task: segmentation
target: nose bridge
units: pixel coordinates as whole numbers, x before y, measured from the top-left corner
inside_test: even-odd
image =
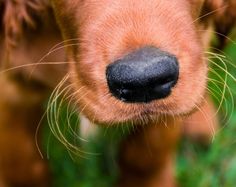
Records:
[[[160,50],[154,47],[149,46],[140,49],[129,54],[123,58],[116,61],[108,66],[106,72],[109,89],[114,96],[124,101],[131,102],[149,102],[153,100],[167,97],[170,93],[172,87],[176,84],[178,77],[178,66],[177,59],[172,55],[166,52]]]
[[[129,49],[130,48],[137,48],[144,47],[147,45],[164,46],[165,42],[161,39],[168,33],[164,33],[162,24],[160,22],[158,17],[153,15],[153,16],[147,14],[143,15],[133,14],[135,15],[131,15],[135,18],[126,21],[123,28],[124,32],[123,38],[124,36],[123,42],[124,40]],[[161,37],[156,37],[158,36],[163,36]]]
[[[158,76],[164,76],[166,68],[169,71],[174,71],[174,70],[172,66],[169,62],[169,60],[173,60],[173,62],[177,64],[176,61],[177,61],[175,57],[174,56],[169,54],[154,47],[149,46],[140,49],[136,51],[129,54],[123,58],[118,60],[115,62],[113,68],[117,70],[114,72],[118,73],[114,76],[121,76],[120,79],[123,83],[128,82],[144,82],[144,80],[151,78]]]
[[[126,0],[122,1],[118,1],[115,3],[107,4],[111,6],[109,9],[105,8],[103,15],[100,19],[99,15],[97,19],[98,30],[95,31],[103,33],[99,36],[106,37],[105,44],[110,47],[118,48],[119,51],[122,51],[141,47],[147,45],[164,46],[165,41],[161,39],[167,35],[168,35],[164,28],[167,23],[163,19],[163,15],[154,7],[158,7],[158,1],[152,1],[152,3],[145,0]]]

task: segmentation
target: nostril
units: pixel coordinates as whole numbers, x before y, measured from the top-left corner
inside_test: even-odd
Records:
[[[126,101],[132,98],[132,96],[133,90],[127,89],[119,89],[119,91],[120,97],[122,101]]]
[[[153,47],[146,47],[136,51],[117,61],[107,67],[106,72],[108,86],[112,95],[125,102],[144,102],[146,103],[157,99],[161,99],[167,97],[171,92],[173,88],[177,82],[179,74],[179,70],[178,63],[176,57],[168,53]]]
[[[175,77],[173,76],[169,77],[164,79],[162,79],[161,84],[163,84],[163,85],[167,83],[174,82],[175,81]]]
[[[164,84],[159,84],[155,86],[151,89],[150,94],[152,97],[153,98],[157,99],[164,98],[169,95],[170,92],[172,87],[173,87],[174,83],[174,81],[169,81],[171,82],[167,82]]]

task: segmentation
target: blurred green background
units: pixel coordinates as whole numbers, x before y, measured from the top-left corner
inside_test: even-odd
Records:
[[[214,138],[209,146],[203,146],[186,138],[183,139],[179,146],[179,150],[177,158],[177,163],[176,176],[181,186],[186,187],[232,187],[236,186],[236,111],[235,107],[236,87],[236,83],[234,78],[236,75],[236,46],[232,41],[221,53],[220,59],[215,58],[214,61],[217,64],[211,63],[210,66],[216,72],[209,72],[209,77],[215,80],[214,83],[209,81],[209,87],[213,92],[212,97],[215,102],[216,106],[219,106],[223,97],[223,102],[219,112],[221,129],[216,133]],[[118,176],[116,162],[115,164],[117,146],[125,130],[121,129],[115,129],[100,128],[99,132],[96,136],[85,141],[81,140],[76,140],[75,145],[81,146],[83,150],[94,154],[88,154],[83,157],[79,157],[73,154],[64,147],[52,134],[47,125],[44,130],[43,146],[44,152],[47,156],[54,180],[53,181],[53,187],[64,187],[69,185],[71,187],[111,187]],[[61,114],[61,124],[67,137],[73,141],[73,134],[64,127],[66,115],[66,105]],[[71,118],[72,124],[79,120],[75,113]],[[225,80],[227,84],[226,88],[223,83]],[[222,94],[225,87],[226,91],[222,97]],[[218,53],[220,52],[213,49],[211,50]]]

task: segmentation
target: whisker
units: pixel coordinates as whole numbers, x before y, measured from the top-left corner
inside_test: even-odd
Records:
[[[46,110],[42,116],[38,124],[36,130],[35,135],[34,139],[35,137],[35,143],[38,151],[41,157],[44,158],[44,157],[40,149],[38,139],[39,130],[41,125],[44,118],[47,114],[48,111]],[[67,73],[63,78],[58,84],[53,91],[52,94],[53,95],[55,91],[59,88],[67,81],[69,77]],[[48,107],[50,107],[49,105]]]
[[[233,75],[229,72],[227,68],[226,63],[232,65],[234,68],[235,66],[235,65],[227,59],[226,55],[218,54],[217,54],[213,52],[207,52],[205,53],[209,55],[208,59],[209,61],[210,62],[217,67],[226,74],[224,80],[221,75],[218,73],[212,68],[210,68],[210,72],[214,73],[217,77],[220,80],[214,80],[214,82],[218,84],[223,85],[222,98],[216,113],[218,113],[223,104],[223,99],[225,104],[226,110],[226,114],[224,117],[223,121],[225,121],[227,117],[228,118],[226,122],[224,123],[225,125],[221,128],[223,129],[229,122],[232,117],[234,108],[234,100],[233,95],[231,90],[227,84],[228,80],[228,76],[234,80],[235,82],[235,79]],[[230,96],[230,99],[232,104],[231,108],[228,107],[230,107],[226,101],[226,89],[227,89]],[[212,59],[216,59],[223,64],[224,67],[221,66],[212,60]],[[230,112],[227,111],[230,110]]]
[[[227,69],[227,67],[224,61],[221,59],[217,57],[216,58],[218,59],[222,62],[226,69],[225,69],[215,62],[213,60],[209,59],[208,60],[220,69],[222,70],[235,81],[236,81],[236,78],[230,73],[229,72]]]
[[[214,14],[219,11],[228,7],[228,5],[225,5],[221,7],[207,13],[199,17],[192,22],[193,23],[194,23],[210,15]]]
[[[85,157],[82,155],[93,155],[95,154],[91,153],[81,150],[81,148],[77,145],[73,144],[71,141],[66,138],[65,134],[66,126],[68,126],[68,123],[64,124],[64,134],[63,132],[59,124],[61,111],[63,106],[63,102],[68,99],[75,95],[75,93],[73,93],[69,95],[68,94],[72,88],[71,85],[70,85],[59,91],[60,87],[56,89],[55,90],[51,96],[49,100],[50,105],[48,105],[47,114],[50,130],[51,128],[51,131],[57,139],[60,142],[72,153],[81,157]],[[57,102],[60,96],[61,98],[59,103],[57,103]]]
[[[236,41],[224,34],[220,33],[216,31],[210,31],[212,32],[219,36],[222,36],[223,37],[234,44],[236,44]],[[204,30],[197,30],[200,31],[204,32]],[[210,47],[213,48],[214,48],[214,47]],[[215,49],[216,49],[217,48],[215,48]],[[218,48],[218,50],[219,50],[219,49]]]
[[[62,46],[56,48],[51,51],[50,51],[45,55],[37,62],[36,61],[35,66],[32,70],[30,74],[30,77],[32,75],[38,65],[41,64],[44,59],[53,53],[65,48],[74,46],[78,46],[79,44],[80,43],[76,43],[74,44],[69,44]]]
[[[204,118],[204,119],[208,122],[206,123],[210,125],[208,126],[211,132],[212,136],[212,141],[214,141],[216,133],[215,130],[212,120],[214,117],[215,116],[207,116],[207,115],[201,108],[201,107],[196,104],[195,103],[195,107],[197,110],[198,111],[202,114]],[[208,103],[206,99],[204,97],[202,98],[206,104]]]
[[[31,63],[32,64],[25,64],[18,66],[10,68],[7,69],[0,72],[0,75],[8,72],[11,71],[19,69],[26,67],[30,67],[34,66],[32,67],[39,65],[39,64]],[[64,61],[60,62],[46,62],[40,63],[41,66],[42,65],[61,65],[68,64],[72,64],[75,62],[67,62],[69,61],[65,62],[67,61],[63,62]]]

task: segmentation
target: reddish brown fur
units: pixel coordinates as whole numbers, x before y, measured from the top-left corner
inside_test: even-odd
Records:
[[[71,79],[75,86],[75,93],[78,89],[78,108],[83,109],[83,114],[93,121],[110,125],[115,123],[132,122],[146,126],[142,128],[138,126],[139,132],[130,135],[128,139],[124,141],[120,159],[122,175],[118,185],[124,187],[140,186],[155,187],[171,187],[175,186],[173,174],[173,159],[180,134],[181,120],[186,120],[187,128],[190,133],[203,130],[208,136],[209,130],[192,125],[189,129],[190,122],[185,116],[199,109],[204,100],[207,74],[207,63],[204,57],[204,51],[209,42],[209,32],[215,24],[218,31],[228,34],[235,22],[234,0],[225,2],[221,0],[179,0],[175,1],[157,0],[60,0],[52,0],[53,7],[63,35],[64,39],[78,39],[80,45],[74,45],[67,48],[67,59],[74,62],[70,67]],[[120,58],[132,51],[147,45],[151,45],[175,55],[178,59],[180,67],[180,75],[179,80],[171,95],[165,99],[145,104],[125,104],[111,96],[106,83],[105,70],[107,65]],[[2,39],[0,45],[1,49],[0,54],[2,58],[1,63],[6,62],[11,66],[35,62],[43,55],[41,49],[49,50],[52,45],[61,40],[56,25],[51,29],[51,25],[55,20],[43,21],[50,17],[47,13],[45,16],[42,12],[49,12],[50,8],[48,2],[43,0],[10,0],[0,4],[4,16],[3,25],[6,44]],[[54,79],[44,75],[48,72],[48,68],[42,68],[34,73],[33,80],[39,81],[41,86],[53,87],[58,77],[62,77],[63,73],[57,76],[58,69],[49,72],[55,72]],[[21,88],[25,88],[26,78],[20,81],[12,80],[8,74],[0,79],[11,84],[17,84]],[[4,166],[0,166],[0,180],[10,179],[11,174],[4,175]],[[204,117],[199,111],[192,116],[193,120],[202,120],[205,128]],[[40,103],[43,99],[36,100],[37,106],[33,98],[30,102],[26,99],[30,107],[40,107]],[[203,110],[211,116],[214,112],[210,105],[201,106]],[[13,77],[25,76],[32,68],[14,73]],[[55,55],[48,59],[60,60],[64,53],[60,53],[61,57]],[[13,115],[11,110],[17,105],[13,104],[4,118],[9,115]],[[39,31],[30,29],[27,25],[34,26],[38,24]],[[225,23],[224,32],[218,28],[220,18],[220,24]],[[37,98],[44,94],[40,87]],[[0,126],[8,126],[9,122],[1,122]],[[225,11],[233,18],[223,17]],[[146,146],[148,147],[151,155],[148,159]],[[6,147],[0,144],[0,151],[4,151]],[[43,176],[42,170],[36,181]],[[40,18],[41,22],[35,21],[34,17]],[[7,131],[5,138],[11,139]],[[203,16],[210,11],[214,12],[207,16]],[[28,55],[29,46],[33,48]],[[31,84],[26,84],[27,88],[31,88]],[[14,92],[21,92],[22,89],[18,89]],[[32,89],[29,95],[34,95]],[[165,128],[166,124],[170,128]],[[135,156],[139,154],[140,158]]]
[[[94,3],[77,1],[77,11],[65,12],[70,16],[78,17],[77,24],[72,24],[77,33],[76,35],[80,37],[81,43],[79,47],[76,51],[76,55],[69,57],[71,61],[80,61],[71,69],[76,73],[75,81],[77,81],[78,88],[85,86],[88,94],[80,100],[79,106],[83,108],[85,104],[87,106],[84,111],[88,118],[93,118],[95,114],[96,121],[106,123],[122,122],[132,120],[136,120],[144,113],[150,114],[150,116],[156,116],[162,113],[177,115],[187,113],[193,109],[195,105],[199,103],[203,94],[205,86],[205,78],[207,70],[206,64],[203,60],[203,53],[200,40],[195,30],[194,21],[191,15],[191,7],[186,1],[172,2],[171,5],[165,1],[135,1],[120,1],[116,3],[109,1],[94,1]],[[110,96],[108,91],[104,72],[107,65],[131,51],[146,45],[153,45],[174,54],[179,58],[180,64],[180,79],[171,96],[164,100],[142,105],[127,105]],[[64,7],[69,7],[74,3],[66,1]],[[185,101],[181,98],[186,98],[192,93],[191,100]],[[191,91],[193,87],[197,88],[195,94]],[[185,42],[186,38],[190,38],[188,43]],[[192,81],[186,84],[189,77]],[[172,15],[176,15],[176,19],[172,19]],[[80,92],[78,96],[79,97],[85,92]],[[89,20],[85,20],[89,14]],[[60,0],[54,4],[59,4]],[[159,11],[155,11],[157,6]],[[114,106],[114,102],[116,106],[111,108],[110,106]],[[67,38],[74,37],[69,35]],[[95,84],[90,85],[91,81]],[[191,63],[186,62],[191,61]]]

